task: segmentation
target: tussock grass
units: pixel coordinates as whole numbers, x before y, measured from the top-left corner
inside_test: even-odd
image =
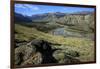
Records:
[[[16,24],[15,25],[15,32],[19,32],[16,34],[15,35],[15,39],[21,40],[24,41],[22,40],[28,41],[35,38],[40,39],[44,39],[44,40],[52,42],[52,43],[56,43],[70,46],[82,46],[80,45],[84,46],[82,45],[87,46],[93,44],[93,41],[90,40],[85,38],[69,37],[65,38],[62,36],[55,36],[47,33],[43,33],[43,32],[36,30],[38,29],[32,28],[31,28],[23,26]]]
[[[94,59],[94,41],[93,41],[89,39],[84,38],[70,37],[65,38],[62,36],[56,36],[46,33],[39,31],[37,29],[24,26],[17,24],[15,24],[15,30],[16,34],[15,35],[15,39],[22,41],[30,41],[36,38],[37,39],[42,39],[50,42],[53,43],[61,44],[62,47],[67,50],[68,49],[79,52],[80,56],[79,58],[80,60],[85,62],[86,61],[93,61]]]

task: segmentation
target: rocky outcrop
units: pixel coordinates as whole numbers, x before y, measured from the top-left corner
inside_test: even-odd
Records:
[[[32,46],[22,45],[16,48],[15,49],[15,63],[16,65],[20,65],[25,61],[30,58],[28,57],[32,55],[31,54],[35,53],[35,50],[37,49],[30,47]]]
[[[76,15],[72,14],[74,15],[67,15],[61,18],[60,17],[58,21],[57,22],[57,23],[66,25],[70,27],[72,26],[73,29],[81,30],[82,31],[95,32],[93,31],[94,27],[94,15],[92,14],[87,15],[89,14],[86,15]]]
[[[64,50],[57,48],[52,48],[52,43],[50,43],[46,41],[42,40],[35,39],[25,45],[20,46],[15,49],[15,64],[18,65],[24,66],[25,65],[40,64],[44,64],[49,63],[47,64],[52,63],[74,63],[81,62],[79,60],[75,58],[71,55],[67,53],[63,52],[62,51]]]

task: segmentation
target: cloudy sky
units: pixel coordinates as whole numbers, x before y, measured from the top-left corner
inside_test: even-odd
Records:
[[[21,14],[30,16],[36,14],[49,13],[53,12],[57,12],[70,13],[84,11],[94,11],[94,8],[86,8],[78,7],[74,7],[60,6],[55,6],[45,5],[41,5],[27,4],[18,4],[18,3],[14,5],[15,9],[14,11],[18,13],[22,13]]]

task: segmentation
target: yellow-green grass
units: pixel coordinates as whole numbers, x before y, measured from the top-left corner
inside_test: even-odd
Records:
[[[47,33],[41,32],[43,31],[38,31],[37,29],[24,26],[17,24],[15,24],[15,30],[16,34],[15,35],[15,39],[22,41],[31,41],[33,39],[42,39],[48,41],[52,43],[55,43],[62,44],[60,45],[64,47],[65,45],[65,48],[68,47],[68,49],[74,50],[79,52],[80,56],[79,58],[80,60],[85,62],[89,61],[93,61],[94,59],[94,41],[84,38],[70,37],[65,38],[62,36],[55,36]]]
[[[80,45],[84,46],[82,45],[86,46],[89,45],[93,45],[93,41],[90,40],[85,38],[69,37],[65,38],[62,36],[56,36],[46,33],[36,30],[38,29],[26,27],[18,24],[15,24],[15,32],[16,30],[17,34],[15,34],[15,39],[29,41],[35,38],[39,39],[43,39],[47,41],[49,41],[53,43],[56,43],[70,46],[82,46]]]

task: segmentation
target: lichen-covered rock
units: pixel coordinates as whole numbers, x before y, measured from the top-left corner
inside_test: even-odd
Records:
[[[23,45],[18,47],[15,49],[15,64],[18,65],[19,65],[23,62],[29,58],[29,55],[30,57],[32,53],[35,53],[36,49],[34,46]]]
[[[41,40],[35,39],[25,45],[22,45],[16,48],[15,49],[15,64],[17,65],[21,65],[21,66],[25,65],[38,64],[54,63],[58,62],[56,60],[52,55],[54,51],[51,46],[50,43],[44,40]]]
[[[60,63],[68,63],[66,64],[73,63],[79,63],[81,61],[77,58],[78,56],[76,52],[77,51],[71,51],[73,52],[69,51],[71,52],[66,52],[62,50],[58,50],[54,52],[53,55],[56,60]]]
[[[51,43],[48,42],[44,40],[40,40],[34,39],[36,40],[33,40],[25,45],[22,45],[16,48],[15,49],[15,64],[18,65],[24,66],[25,65],[40,64],[45,64],[49,63],[47,64],[52,63],[69,63],[67,64],[72,63],[77,63],[81,61],[77,58],[80,56],[78,52],[73,50],[71,50],[67,48],[63,47],[65,46],[60,46],[60,48],[55,47],[54,49],[51,44]]]
[[[37,64],[41,64],[42,60],[42,54],[38,52],[34,54],[32,54],[32,56],[21,64],[23,66],[24,65],[28,65]]]

